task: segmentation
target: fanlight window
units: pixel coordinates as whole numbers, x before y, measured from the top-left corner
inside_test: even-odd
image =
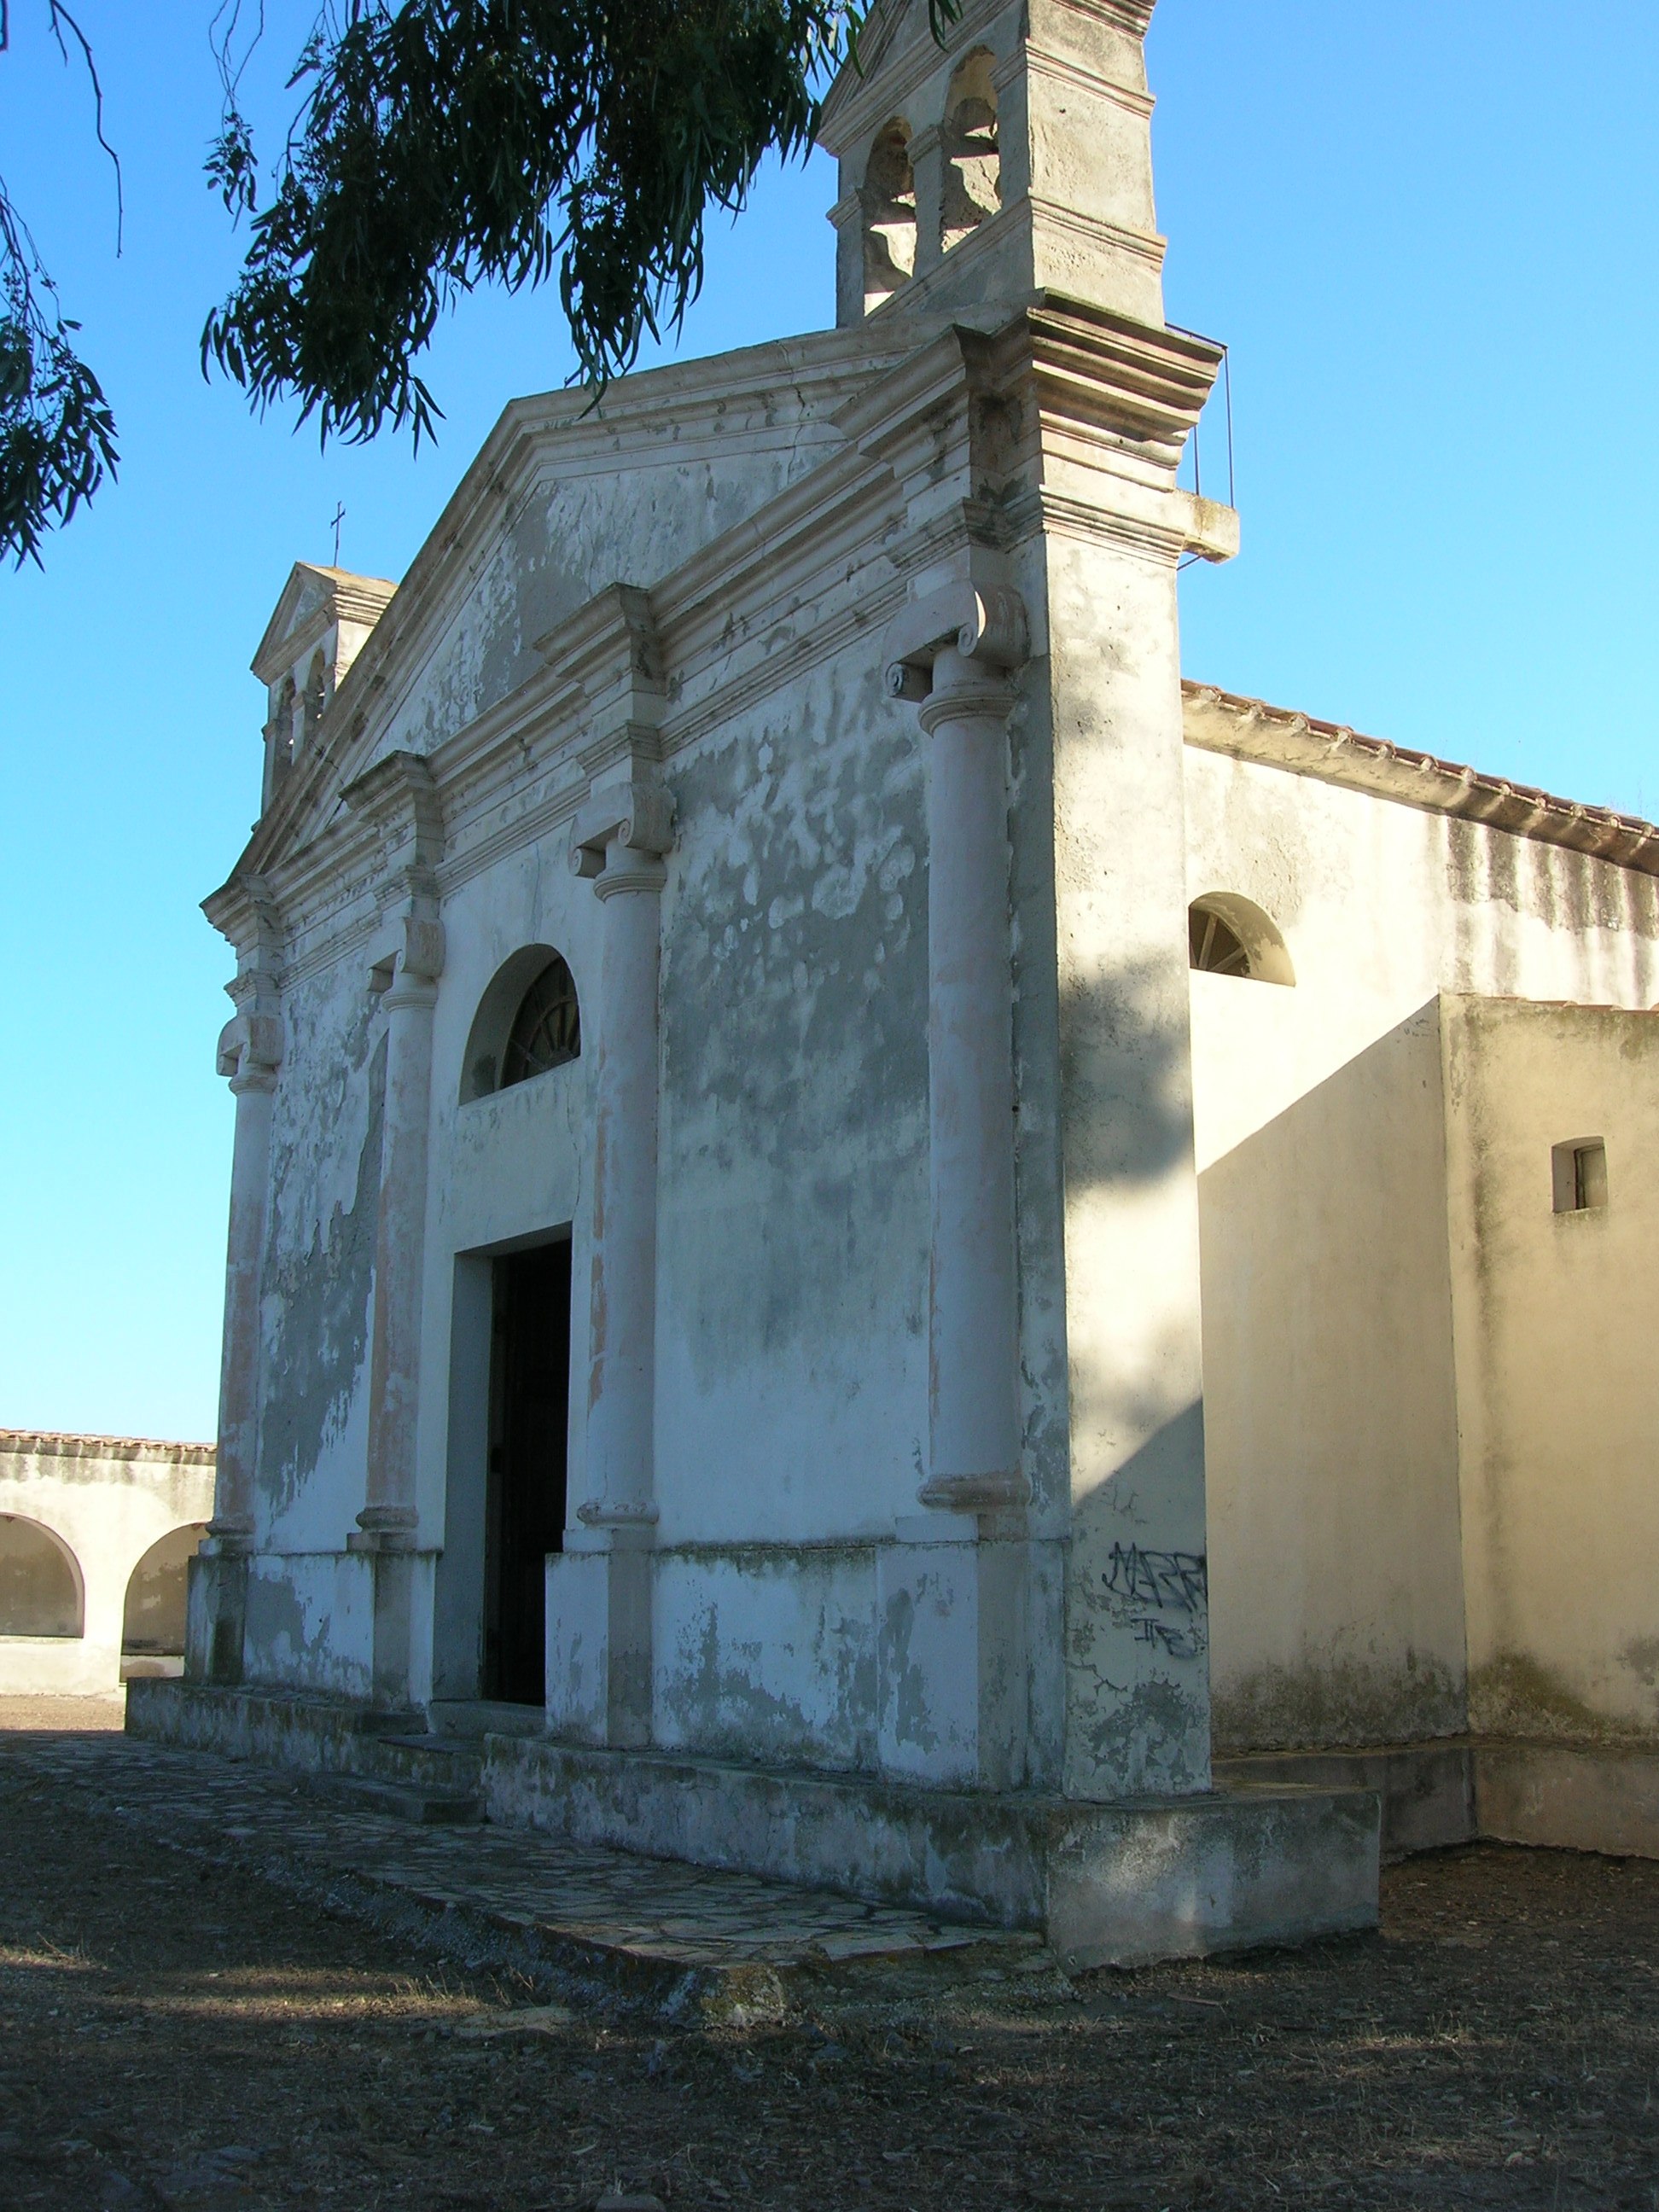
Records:
[[[904,122],[895,119],[882,131],[872,147],[862,187],[865,311],[870,313],[912,276],[915,264],[917,217],[915,188],[909,153],[909,132]]]
[[[1212,893],[1194,901],[1188,913],[1189,967],[1195,971],[1289,986],[1295,984],[1295,973],[1285,940],[1270,917],[1252,902],[1233,893]]]
[[[1195,970],[1226,975],[1248,975],[1251,973],[1248,952],[1238,936],[1219,915],[1195,905],[1189,909],[1189,966]]]
[[[944,131],[943,201],[940,237],[943,249],[949,251],[999,210],[1001,204],[1000,168],[996,94],[991,74],[994,58],[982,49],[967,57],[952,80],[950,106]]]
[[[526,993],[513,1022],[502,1057],[501,1088],[533,1078],[578,1058],[580,1049],[579,1005],[574,980],[566,962],[556,955],[539,972]]]

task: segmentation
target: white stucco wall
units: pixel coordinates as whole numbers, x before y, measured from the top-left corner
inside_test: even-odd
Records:
[[[1211,1470],[1210,1577],[1216,1665],[1215,1724],[1218,1747],[1401,1741],[1456,1731],[1464,1724],[1465,1662],[1438,1001],[1431,1001],[1212,1164],[1202,1179],[1206,1438]],[[1194,1004],[1216,994],[1261,988],[1195,974]]]
[[[1226,1746],[1403,1740],[1462,1729],[1466,1719],[1457,1428],[1500,1387],[1495,1370],[1477,1381],[1461,1352],[1453,1385],[1437,994],[1443,990],[1647,1006],[1659,992],[1654,879],[1558,845],[1188,744],[1188,892],[1244,896],[1280,929],[1297,977],[1294,987],[1196,973],[1190,981],[1203,1246],[1206,1413],[1218,1735]]]
[[[82,1633],[78,1637],[0,1636],[0,1688],[10,1693],[113,1694],[120,1687],[124,1613],[131,1572],[150,1547],[174,1530],[207,1522],[213,1505],[214,1459],[212,1447],[107,1437],[0,1431],[0,1513],[41,1524],[72,1553],[82,1590]]]
[[[1185,758],[1189,897],[1227,890],[1249,897],[1278,924],[1295,968],[1295,989],[1226,979],[1195,979],[1193,1007],[1196,1136],[1203,1170],[1444,990],[1645,1007],[1659,999],[1659,881],[1585,854],[1188,744]]]
[[[1659,1741],[1659,1396],[1651,1264],[1659,1216],[1659,1014],[1462,999],[1448,1001],[1446,1074],[1456,1357],[1462,1431],[1462,1539],[1468,1583],[1471,1725],[1480,1733],[1595,1741]],[[1554,1210],[1552,1149],[1593,1139],[1606,1145],[1607,1204],[1579,1211]]]

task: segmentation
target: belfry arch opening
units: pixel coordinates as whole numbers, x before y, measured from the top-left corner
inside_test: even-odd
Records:
[[[940,246],[948,252],[1000,210],[1001,192],[997,93],[992,77],[994,58],[988,50],[978,49],[966,57],[953,76],[942,136],[943,166]]]
[[[1293,965],[1282,933],[1263,909],[1239,894],[1209,892],[1191,902],[1188,914],[1189,967],[1194,971],[1292,987],[1296,981]]]
[[[580,1005],[574,977],[565,958],[551,946],[537,945],[523,948],[502,965],[483,996],[466,1048],[460,1096],[464,1103],[544,1074],[580,1057],[581,1047]]]
[[[0,1636],[77,1638],[84,1634],[84,1588],[80,1566],[72,1551],[52,1530],[25,1516],[0,1513]]]
[[[872,145],[862,186],[865,312],[871,313],[908,280],[915,268],[917,220],[916,194],[909,150],[910,131],[908,124],[896,118],[882,129]]]

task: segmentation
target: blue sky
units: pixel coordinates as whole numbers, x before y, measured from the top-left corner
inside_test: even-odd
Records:
[[[1659,806],[1641,672],[1652,647],[1659,476],[1651,366],[1659,355],[1659,13],[1648,0],[1589,0],[1571,11],[1535,0],[1162,0],[1150,43],[1170,318],[1231,344],[1244,554],[1228,568],[1189,570],[1182,587],[1187,672],[1582,798],[1649,813]],[[148,9],[82,0],[126,179],[125,253],[114,259],[114,198],[82,82],[46,40],[43,0],[12,0],[13,49],[0,58],[0,159],[118,414],[121,480],[48,550],[44,574],[0,572],[0,1425],[205,1437],[214,1427],[230,1104],[211,1066],[228,959],[196,906],[232,866],[257,804],[262,698],[246,666],[293,558],[328,559],[337,501],[346,565],[398,576],[506,400],[564,380],[569,356],[552,296],[475,298],[443,330],[428,374],[448,416],[437,451],[329,449],[198,374],[198,330],[237,265],[237,244],[199,172],[218,101],[203,0]],[[832,314],[831,173],[823,162],[770,177],[735,230],[720,232],[679,349],[694,355],[824,325]],[[309,22],[313,0],[270,0],[268,43],[250,81],[255,113],[278,116],[281,70]],[[1206,423],[1206,489],[1218,480],[1224,441]]]

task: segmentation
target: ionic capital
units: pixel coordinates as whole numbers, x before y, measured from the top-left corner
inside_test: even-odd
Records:
[[[659,890],[666,878],[661,858],[675,842],[673,795],[656,776],[640,771],[592,796],[579,813],[571,835],[570,860],[575,875],[592,881],[601,899],[623,890]]]
[[[285,1030],[280,1014],[248,1007],[239,1011],[220,1032],[216,1055],[216,1073],[229,1079],[232,1091],[274,1090],[285,1046]]]
[[[1030,629],[1023,599],[1011,586],[970,579],[957,582],[908,605],[890,623],[882,646],[885,686],[890,696],[921,703],[933,690],[935,663],[942,653],[951,652],[988,676],[1003,676],[1026,660],[1030,651]]]

